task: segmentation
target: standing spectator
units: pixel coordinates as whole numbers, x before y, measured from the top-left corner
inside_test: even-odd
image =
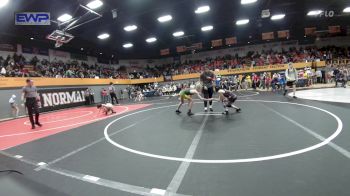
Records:
[[[109,88],[109,92],[111,100],[111,102],[114,106],[114,103],[119,104],[118,99],[116,95],[116,90],[112,82],[111,81]]]
[[[121,98],[122,99],[124,99],[124,90],[122,89],[120,90]]]
[[[132,92],[130,85],[127,89],[128,93],[128,98],[131,99],[132,99],[132,94],[131,90]]]
[[[102,103],[106,104],[108,101],[108,93],[106,89],[102,88],[101,95],[101,97]]]
[[[256,88],[260,87],[259,86],[260,81],[259,83],[260,79],[259,76],[256,74],[254,72],[252,77],[253,83],[253,89],[256,90]]]
[[[288,68],[285,72],[286,79],[287,83],[287,87],[284,92],[284,97],[287,94],[288,90],[288,88],[292,87],[293,89],[293,98],[297,98],[295,94],[296,94],[296,85],[298,78],[298,74],[296,69],[294,68],[292,63],[290,63],[288,64]]]
[[[15,98],[16,100],[16,95],[12,95],[10,99],[9,100],[10,106],[12,110],[12,113],[15,118],[17,118],[19,113],[19,109],[18,107]]]
[[[36,86],[34,86],[34,82],[30,79],[27,79],[26,82],[26,86],[23,87],[22,92],[22,101],[26,100],[25,101],[25,105],[27,109],[29,117],[32,127],[32,129],[35,129],[35,125],[37,125],[40,127],[42,126],[39,121],[39,106],[38,102],[40,101],[40,97],[38,95]],[[35,121],[33,117],[33,116],[33,112],[35,115]]]
[[[86,89],[84,92],[85,101],[85,105],[90,105],[91,103],[90,97],[90,93],[89,89]]]
[[[265,84],[267,91],[269,91],[271,84],[271,79],[269,74],[266,74],[265,79]]]
[[[247,90],[248,90],[247,77],[246,75],[243,75],[241,81],[241,82],[242,87],[240,88]]]
[[[96,103],[95,102],[94,95],[95,94],[93,89],[89,88],[90,102],[92,104]]]
[[[266,79],[267,75],[265,71],[262,75],[261,73],[260,82],[260,90],[261,88],[264,89],[266,88]]]
[[[0,75],[2,76],[6,76],[6,72],[7,74],[5,67],[2,67],[1,70]]]

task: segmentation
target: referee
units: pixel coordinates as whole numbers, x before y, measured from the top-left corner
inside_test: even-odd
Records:
[[[116,104],[119,104],[118,99],[116,93],[116,89],[111,81],[109,88],[109,91],[111,99],[112,104],[114,105],[114,101]]]
[[[27,79],[26,82],[26,86],[23,87],[22,92],[22,101],[25,101],[25,105],[27,109],[29,117],[32,127],[32,129],[35,129],[35,125],[39,126],[40,127],[42,126],[39,121],[39,108],[38,101],[40,101],[40,99],[37,92],[37,88],[35,87],[33,82],[31,79]],[[33,114],[35,114],[35,120],[34,122]]]
[[[203,91],[204,97],[205,99],[209,99],[212,98],[214,92],[213,81],[215,81],[216,77],[214,73],[211,71],[210,70],[208,66],[206,64],[205,69],[205,70],[200,76],[200,81],[202,82],[203,86]],[[208,101],[204,101],[204,111],[206,112],[208,111],[207,104],[208,106]],[[209,101],[209,108],[212,113],[213,110],[212,105],[212,101]]]

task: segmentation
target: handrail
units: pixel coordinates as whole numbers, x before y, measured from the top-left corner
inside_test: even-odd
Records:
[[[108,79],[72,78],[46,78],[40,77],[38,78],[32,78],[35,82],[36,86],[86,86],[103,85],[107,85],[111,82],[117,85],[125,85],[144,84],[158,82],[165,82],[164,77],[155,78],[135,79]],[[227,75],[240,75],[248,73],[268,72],[284,70],[289,66],[286,64],[278,64],[276,65],[258,66],[254,67],[250,67],[235,69],[219,70],[215,71],[216,74],[224,76]],[[22,77],[2,77],[0,80],[0,88],[16,88],[24,86],[26,78]],[[319,61],[321,62],[295,63],[294,62],[294,67],[298,69],[306,67],[325,67],[325,61]],[[199,78],[200,73],[195,73],[191,74],[175,75],[172,78],[173,81],[188,79],[192,79]]]

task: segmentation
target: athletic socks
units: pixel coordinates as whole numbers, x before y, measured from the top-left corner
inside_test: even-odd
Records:
[[[207,106],[206,108],[205,106],[204,111],[207,112],[208,110]]]
[[[210,104],[209,108],[212,113],[213,111],[212,104],[211,106]]]

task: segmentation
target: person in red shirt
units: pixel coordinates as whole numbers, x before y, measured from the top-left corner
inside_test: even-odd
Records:
[[[258,75],[254,73],[253,74],[252,78],[253,82],[253,89],[257,89],[255,88],[259,87],[259,83],[260,79]]]
[[[108,94],[107,90],[103,88],[101,92],[102,103],[106,104],[108,101]]]
[[[265,83],[267,91],[269,91],[271,84],[271,78],[268,73],[265,78]]]

